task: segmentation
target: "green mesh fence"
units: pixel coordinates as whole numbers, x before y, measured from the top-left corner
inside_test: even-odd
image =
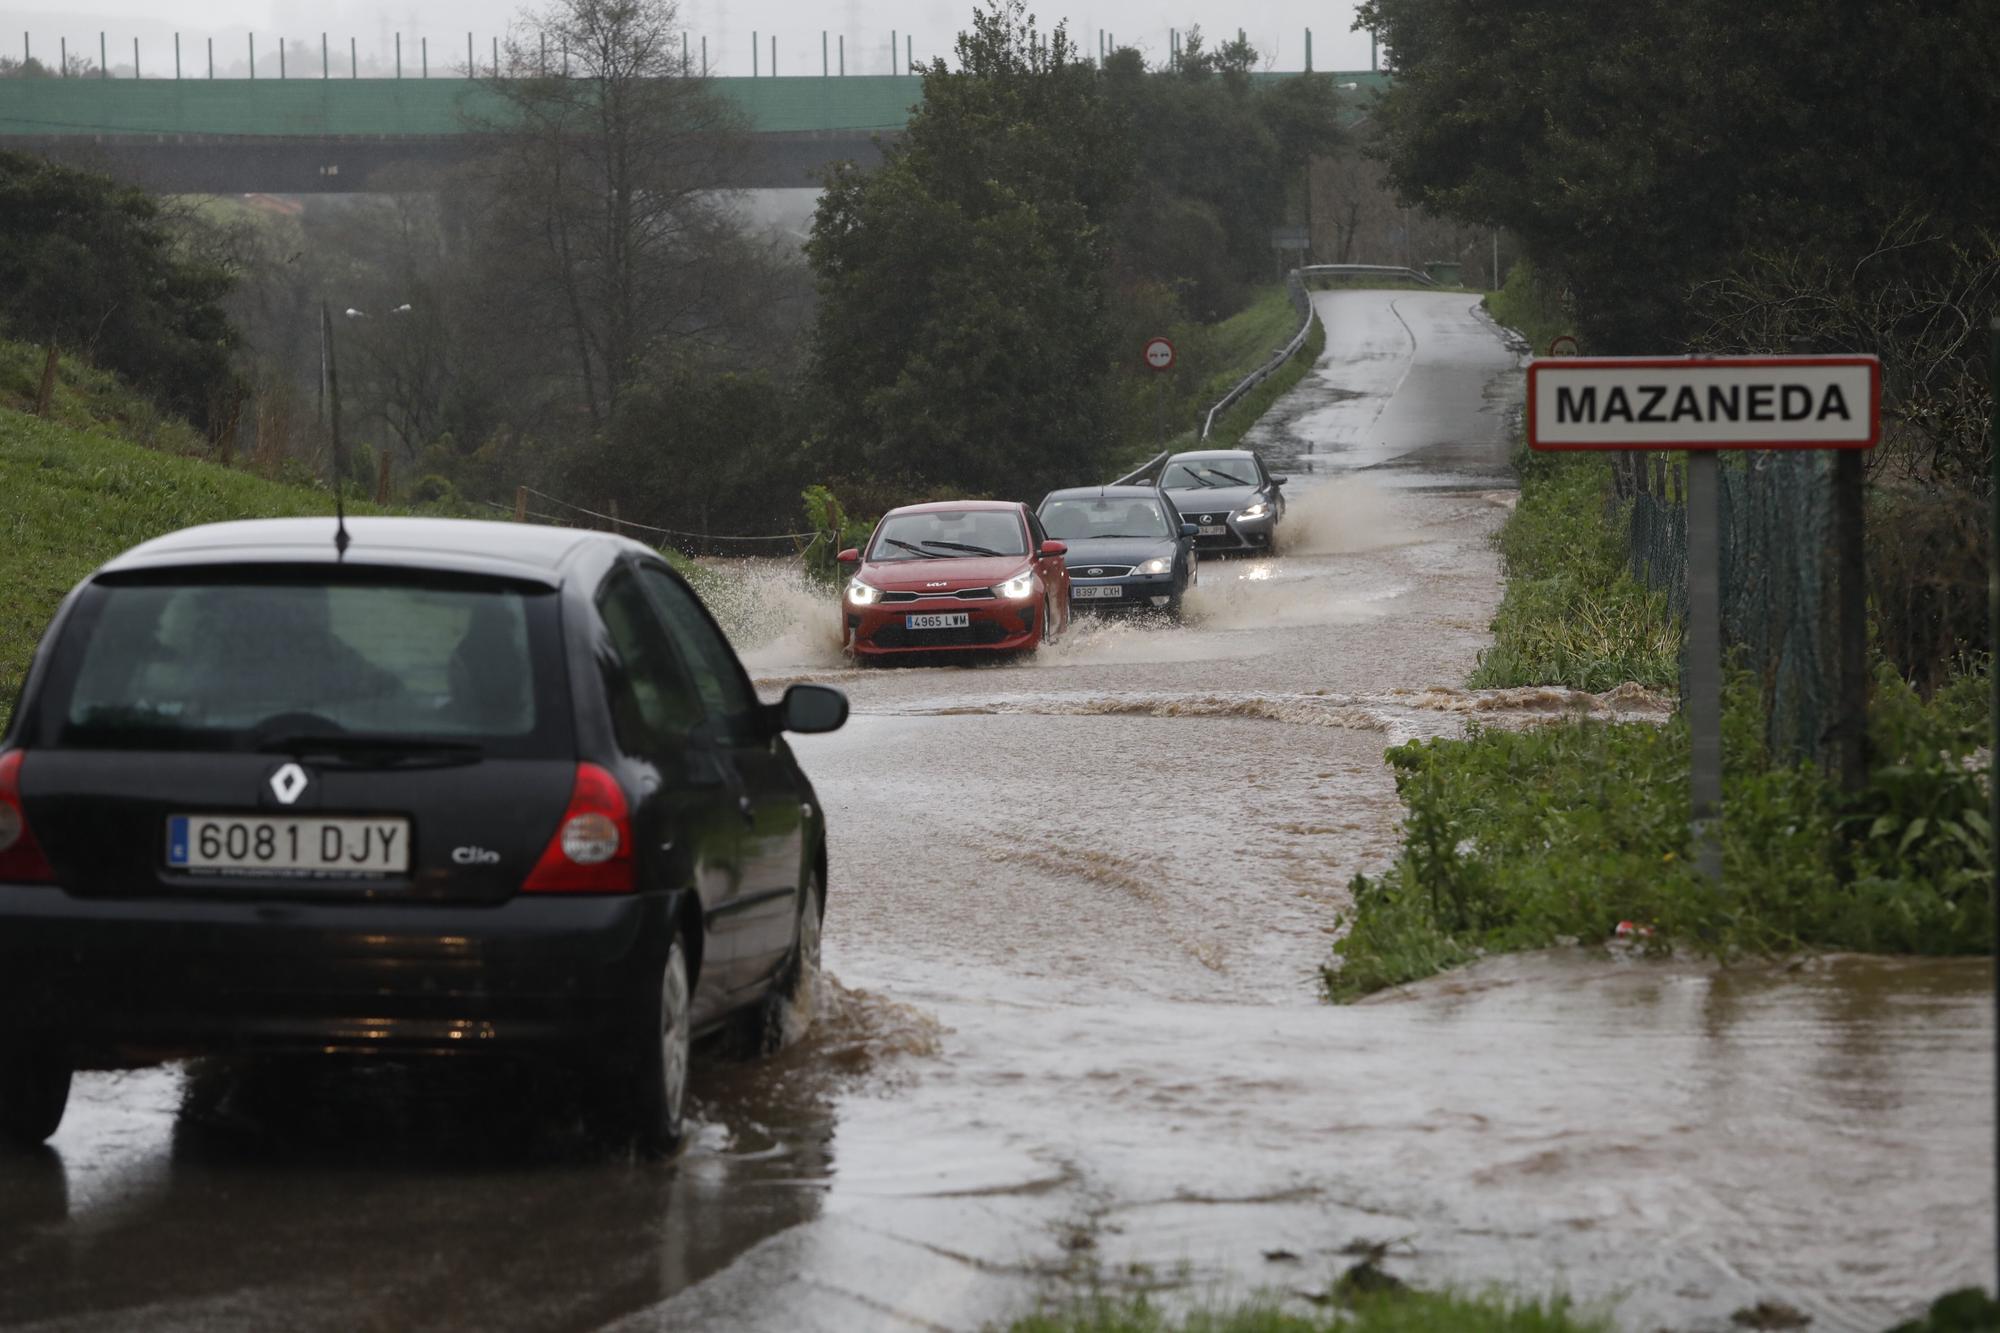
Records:
[[[1767,719],[1767,741],[1775,757],[1819,761],[1825,756],[1837,687],[1832,545],[1834,530],[1830,455],[1815,451],[1725,453],[1720,470],[1720,548],[1721,615],[1724,652],[1751,669],[1762,683]],[[1620,497],[1630,501],[1629,556],[1633,577],[1664,591],[1684,624],[1687,608],[1687,525],[1683,463],[1666,455],[1631,455],[1615,470]]]

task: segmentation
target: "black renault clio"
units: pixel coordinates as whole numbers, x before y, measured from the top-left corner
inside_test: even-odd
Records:
[[[678,1146],[691,1039],[729,1023],[767,1046],[815,983],[826,878],[825,826],[815,795],[780,733],[832,731],[846,720],[846,698],[825,687],[793,686],[778,705],[762,704],[726,640],[683,579],[647,547],[606,534],[499,523],[373,517],[349,522],[343,551],[331,519],[251,521],[190,529],[141,545],[95,572],[65,600],[39,647],[0,749],[0,1135],[17,1144],[38,1144],[60,1124],[73,1067],[209,1052],[299,1051],[361,1054],[500,1051],[548,1056],[582,1072],[599,1120],[650,1153]]]

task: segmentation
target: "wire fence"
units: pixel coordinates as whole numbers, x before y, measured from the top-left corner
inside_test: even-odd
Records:
[[[630,520],[612,512],[598,511],[527,486],[519,486],[513,507],[493,501],[483,501],[488,507],[520,520],[533,519],[559,526],[588,526],[637,537],[643,535],[671,539],[654,545],[670,546],[687,555],[722,553],[757,554],[748,548],[788,545],[793,549],[783,554],[802,559],[831,534],[821,531],[755,535],[728,535],[677,530]],[[563,512],[531,509],[526,501],[531,495]],[[578,517],[594,521],[580,524]]]
[[[1758,452],[1725,455],[1720,470],[1719,504],[1721,609],[1724,648],[1758,677],[1764,695],[1767,743],[1774,757],[1786,762],[1830,760],[1838,695],[1832,455],[1818,451]],[[1666,593],[1673,612],[1684,621],[1687,613],[1687,518],[1683,465],[1660,454],[1626,454],[1616,471],[1618,499],[1630,501],[1629,558],[1633,577]]]

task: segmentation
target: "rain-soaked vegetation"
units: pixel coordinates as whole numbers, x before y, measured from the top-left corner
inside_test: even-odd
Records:
[[[1618,940],[1647,951],[1686,946],[1725,955],[1817,948],[1944,954],[1990,951],[1993,858],[1984,769],[1972,757],[1985,744],[1983,678],[1967,678],[1926,704],[1891,668],[1878,672],[1870,732],[1876,760],[1866,791],[1844,799],[1811,764],[1777,764],[1766,751],[1755,683],[1738,674],[1725,692],[1723,882],[1714,886],[1689,863],[1688,733],[1685,724],[1566,722],[1521,731],[1475,730],[1465,738],[1413,742],[1388,751],[1408,814],[1403,854],[1388,872],[1354,879],[1352,912],[1324,979],[1332,998],[1347,999],[1432,974],[1491,952]]]
[[[1068,1311],[1022,1319],[1010,1326],[1009,1333],[1607,1333],[1614,1325],[1606,1318],[1581,1313],[1567,1301],[1429,1293],[1400,1289],[1364,1295],[1347,1291],[1317,1295],[1312,1302],[1333,1308],[1307,1314],[1275,1303],[1257,1303],[1228,1309],[1175,1316],[1144,1298],[1094,1300]]]

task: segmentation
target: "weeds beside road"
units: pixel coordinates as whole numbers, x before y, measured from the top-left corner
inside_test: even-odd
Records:
[[[1289,1313],[1274,1303],[1249,1304],[1221,1312],[1199,1311],[1183,1318],[1172,1318],[1143,1297],[1121,1300],[1099,1299],[1062,1313],[1035,1316],[1012,1323],[1008,1333],[1607,1333],[1613,1326],[1607,1318],[1579,1314],[1562,1298],[1543,1301],[1420,1292],[1399,1288],[1368,1295],[1329,1294],[1323,1299],[1340,1301],[1340,1309],[1308,1315]]]

